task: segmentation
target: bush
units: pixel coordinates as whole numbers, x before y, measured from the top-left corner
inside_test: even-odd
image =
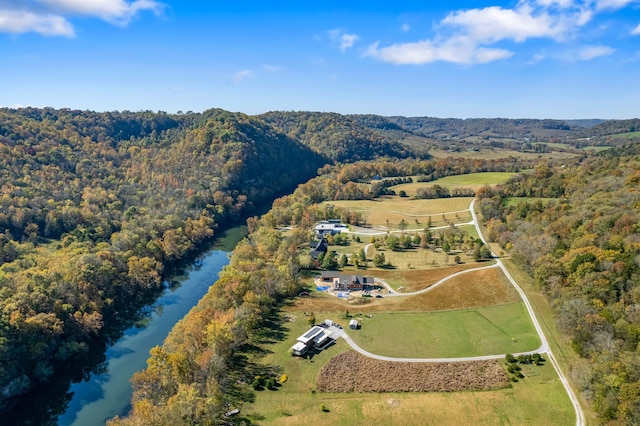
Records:
[[[279,381],[281,384],[285,383],[288,379],[287,375],[282,375],[279,380]]]
[[[323,404],[321,404],[320,407],[321,411],[324,412],[329,412],[330,410]]]
[[[273,376],[266,381],[266,385],[267,389],[272,390],[275,388],[276,384],[276,380]]]

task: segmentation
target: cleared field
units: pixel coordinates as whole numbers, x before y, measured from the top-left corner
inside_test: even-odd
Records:
[[[615,139],[623,139],[625,140],[636,139],[640,138],[640,131],[635,131],[633,132],[629,132],[617,134],[609,135],[610,138]]]
[[[504,305],[457,311],[425,313],[379,313],[362,321],[362,329],[349,333],[355,342],[364,349],[375,354],[394,357],[429,358],[461,357],[530,351],[539,347],[540,341],[532,325],[523,302]]]
[[[275,391],[264,390],[256,393],[255,403],[241,406],[241,415],[260,425],[294,425],[325,424],[349,426],[354,425],[453,425],[468,424],[485,425],[508,424],[528,425],[553,424],[574,424],[575,420],[572,408],[561,383],[550,365],[535,368],[530,377],[513,384],[512,388],[491,391],[471,392],[443,392],[363,393],[316,393],[316,380],[321,369],[330,358],[350,348],[341,340],[324,352],[315,356],[311,361],[289,356],[288,350],[298,336],[308,329],[305,319],[299,316],[295,322],[285,322],[284,327],[290,331],[284,340],[267,346],[263,356],[253,359],[261,365],[277,365],[282,367],[282,374],[288,375],[288,380]],[[326,406],[326,411],[321,410],[321,405]]]
[[[317,382],[317,390],[323,392],[450,392],[476,390],[491,390],[509,387],[510,383],[507,374],[498,361],[494,360],[440,363],[422,363],[383,361],[367,357],[352,350],[337,355],[324,365],[319,374]]]
[[[472,269],[487,265],[474,262],[465,264],[457,264],[447,267],[423,270],[403,270],[399,269],[393,270],[376,270],[371,272],[375,277],[383,279],[399,292],[409,292],[423,289],[443,278],[452,274],[463,270]],[[397,290],[399,286],[405,289],[401,291]]]
[[[414,183],[401,184],[389,187],[398,193],[400,190],[404,190],[408,196],[415,196],[420,188],[426,188],[437,185],[450,189],[459,188],[470,188],[476,190],[486,185],[494,185],[506,182],[512,176],[516,173],[504,172],[485,172],[483,173],[474,173],[461,175],[451,176],[428,182],[416,182],[417,177],[413,177]]]
[[[497,267],[485,270],[473,271],[451,279],[431,291],[418,295],[403,297],[384,297],[386,291],[380,292],[383,298],[367,298],[355,297],[361,304],[354,304],[323,292],[311,292],[310,296],[296,299],[286,310],[297,312],[312,311],[333,312],[340,316],[347,310],[356,317],[379,312],[429,312],[467,309],[519,302],[520,296]],[[413,291],[425,288],[447,275],[461,270],[477,267],[478,263],[473,265],[460,265],[448,268],[433,269],[428,271],[417,270],[407,271],[377,271],[375,275],[388,281],[394,288],[405,287],[401,292]]]
[[[376,227],[384,227],[384,229],[395,230],[399,229],[399,223],[404,219],[408,229],[424,229],[427,225],[428,218],[431,217],[432,226],[443,226],[448,222],[457,223],[465,223],[470,221],[471,217],[467,210],[473,198],[467,197],[424,200],[413,200],[408,198],[390,197],[383,197],[376,200],[343,200],[327,202],[325,203],[346,208],[363,214],[367,224]]]
[[[445,267],[455,265],[455,256],[441,251],[437,252],[430,249],[411,249],[403,251],[393,251],[386,249],[375,250],[374,248],[370,248],[368,254],[372,258],[379,252],[383,253],[387,262],[388,262],[396,268],[408,270],[414,269],[429,269]],[[459,254],[461,261],[467,264],[472,263],[476,263],[472,257],[463,253]],[[383,269],[373,267],[369,269],[375,275],[378,271],[382,271]]]

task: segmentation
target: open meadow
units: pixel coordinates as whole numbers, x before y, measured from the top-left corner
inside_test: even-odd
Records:
[[[503,172],[485,172],[481,173],[473,173],[460,175],[450,176],[428,182],[417,182],[417,176],[413,177],[414,183],[409,183],[401,184],[389,187],[397,193],[402,190],[410,197],[415,196],[417,192],[420,188],[427,188],[436,185],[446,188],[450,190],[457,188],[473,189],[476,190],[486,185],[495,185],[504,183],[512,176],[517,173]]]
[[[540,342],[527,313],[523,303],[508,304],[467,310],[425,313],[398,312],[380,313],[362,320],[362,329],[349,333],[355,342],[365,350],[379,355],[406,358],[437,358],[462,357],[530,351],[539,348]]]
[[[399,230],[402,219],[406,222],[406,229],[424,229],[428,224],[429,217],[433,226],[444,226],[450,223],[465,223],[471,221],[471,216],[468,210],[472,198],[468,197],[416,200],[392,196],[386,196],[373,200],[339,200],[324,203],[347,208],[352,211],[362,213],[367,225],[380,229],[389,230]]]

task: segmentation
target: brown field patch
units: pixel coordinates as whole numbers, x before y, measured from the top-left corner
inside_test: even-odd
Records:
[[[375,270],[370,273],[376,277],[383,279],[389,283],[393,288],[404,287],[401,292],[410,292],[423,289],[433,284],[443,278],[459,271],[476,268],[482,265],[475,263],[470,263],[447,267],[443,267],[423,270]]]
[[[451,279],[429,292],[409,297],[398,299],[398,306],[393,308],[401,311],[431,311],[465,309],[511,303],[521,301],[520,296],[499,268],[493,268],[466,273]]]
[[[296,298],[286,311],[310,312],[343,312],[347,310],[355,314],[396,311],[401,312],[427,312],[476,308],[518,302],[522,299],[499,268],[490,268],[466,273],[449,280],[431,291],[411,296],[401,297],[364,298],[361,304],[354,304],[323,292],[312,292],[310,296]],[[455,272],[479,266],[475,265],[459,265],[448,268],[434,269],[426,271],[373,271],[372,275],[388,280],[393,280],[394,284],[405,287],[404,292],[419,290],[428,287],[443,278]]]
[[[509,386],[508,378],[504,370],[496,360],[465,362],[437,363],[417,363],[382,361],[366,357],[354,351],[346,351],[330,359],[320,370],[317,383],[317,390],[323,392],[446,392],[501,389]]]

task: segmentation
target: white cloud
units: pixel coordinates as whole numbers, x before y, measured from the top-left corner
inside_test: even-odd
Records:
[[[616,50],[607,46],[590,46],[582,49],[578,52],[577,59],[584,61],[593,59],[598,57],[612,55]]]
[[[630,34],[633,35],[640,35],[640,24],[634,28],[631,32]]]
[[[75,33],[73,26],[69,20],[71,17],[78,16],[94,17],[116,25],[127,25],[140,11],[150,11],[156,14],[160,14],[165,6],[160,2],[152,0],[33,0],[31,1],[0,1],[0,32],[4,32],[17,34],[30,32],[34,32],[48,36],[60,36],[73,37]]]
[[[344,30],[337,28],[339,29],[334,29],[327,32],[330,40],[337,43],[341,52],[344,52],[355,44],[355,42],[359,40],[359,36],[355,34],[347,34]]]
[[[575,6],[574,0],[536,0],[535,2],[536,4],[545,8],[551,8],[556,7],[560,9],[566,9]]]
[[[407,32],[410,31],[411,27],[409,24],[405,23],[401,25],[401,29],[403,32]]]
[[[128,24],[130,21],[138,12],[147,10],[159,14],[164,7],[161,3],[153,0],[136,0],[132,1],[120,0],[36,0],[36,1],[61,14],[74,14],[97,17],[109,22],[124,25]]]
[[[460,10],[450,13],[434,26],[435,33],[432,37],[415,42],[397,43],[383,46],[378,42],[370,45],[364,55],[395,64],[422,64],[440,61],[469,64],[486,63],[514,56],[514,51],[496,44],[505,42],[524,43],[531,39],[547,39],[558,42],[578,38],[579,30],[593,20],[595,15],[603,9],[614,9],[621,8],[639,0],[519,0],[515,8],[505,8],[497,6]],[[613,52],[601,47],[597,49],[587,49],[579,58],[602,56]],[[631,33],[640,35],[640,25]],[[538,57],[533,57],[534,62],[542,60]]]
[[[457,37],[448,40],[441,45],[428,40],[411,43],[401,43],[382,48],[378,48],[379,43],[371,44],[365,53],[365,56],[373,57],[383,61],[399,65],[408,64],[419,65],[439,61],[444,61],[462,64],[476,64],[489,62],[510,57],[514,54],[508,50],[482,47],[478,47],[473,41],[465,37]]]
[[[64,18],[60,16],[49,14],[38,14],[22,10],[6,10],[0,9],[0,32],[15,34],[19,34],[29,32],[35,32],[45,36],[57,36],[74,37],[75,34],[72,25]]]
[[[340,49],[343,53],[347,49],[353,47],[354,43],[360,38],[355,34],[342,34],[340,38]]]
[[[637,1],[638,0],[595,0],[595,7],[597,11],[604,10],[617,10],[623,8],[628,5]]]
[[[234,84],[238,84],[245,80],[255,78],[255,74],[252,70],[246,69],[237,72],[233,74],[231,79]]]
[[[507,39],[521,42],[533,37],[542,37],[557,38],[561,36],[564,31],[564,25],[553,18],[545,12],[534,16],[530,7],[522,6],[517,9],[503,9],[499,7],[490,7],[482,9],[474,9],[453,13],[443,19],[442,24],[455,26],[479,42],[494,42]]]

